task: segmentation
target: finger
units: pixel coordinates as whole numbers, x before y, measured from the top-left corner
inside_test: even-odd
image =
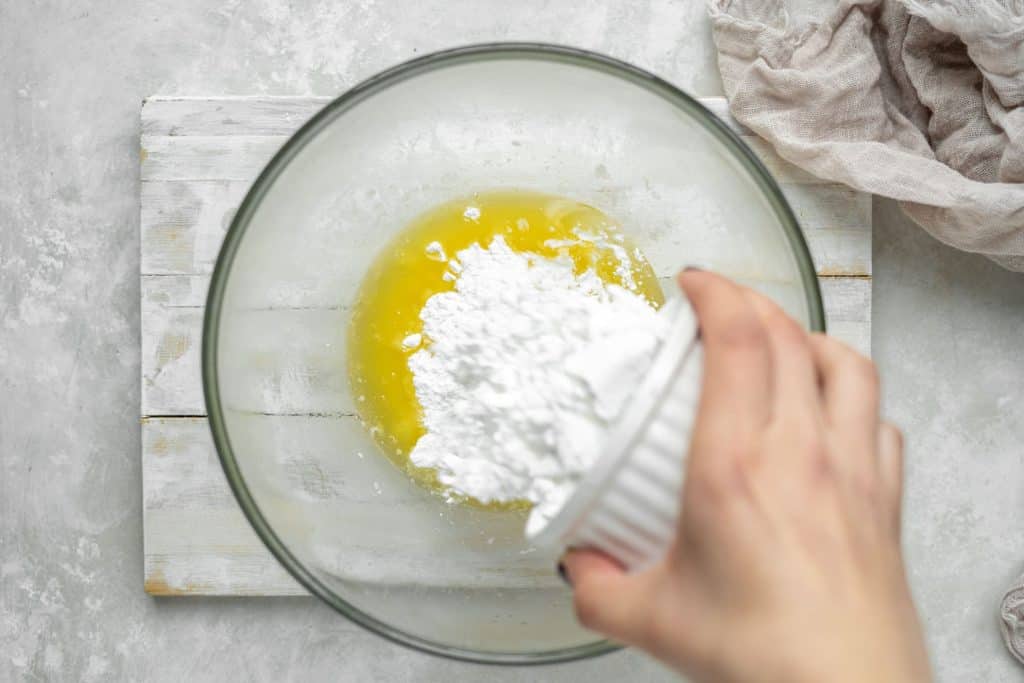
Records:
[[[752,289],[745,289],[744,293],[755,309],[768,333],[772,353],[774,372],[774,420],[783,420],[787,428],[798,429],[810,429],[819,427],[821,410],[816,371],[807,332],[777,304],[766,296]]]
[[[901,530],[901,515],[903,488],[903,438],[900,430],[888,422],[882,422],[879,428],[879,459],[880,477],[885,494],[885,498],[889,505],[893,530],[898,538]]]
[[[704,373],[697,431],[708,430],[723,437],[742,437],[762,428],[770,418],[773,371],[768,336],[755,310],[738,286],[723,277],[704,271],[688,270],[679,275],[678,281],[693,307],[699,322],[704,348]]]
[[[821,334],[812,334],[809,338],[824,397],[824,416],[835,438],[835,443],[840,455],[840,465],[849,470],[878,473],[878,460],[877,456],[879,420],[879,382],[874,363],[841,342]]]
[[[644,641],[647,622],[655,596],[649,576],[642,573],[630,575],[615,561],[603,553],[593,550],[570,550],[563,557],[560,565],[564,570],[564,575],[574,590],[574,605],[578,620],[584,627],[626,644],[637,644]]]

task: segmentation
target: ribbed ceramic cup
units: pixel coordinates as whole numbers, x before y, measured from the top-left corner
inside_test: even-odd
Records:
[[[621,416],[612,427],[605,450],[562,508],[545,527],[527,530],[534,542],[541,546],[586,547],[598,549],[615,558],[631,571],[643,569],[662,558],[674,536],[684,471],[684,460],[687,452],[699,397],[702,368],[702,346],[697,334],[697,323],[691,307],[683,297],[666,303],[672,324],[647,373]]]

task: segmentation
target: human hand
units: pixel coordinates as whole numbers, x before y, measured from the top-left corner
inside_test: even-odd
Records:
[[[927,681],[931,677],[920,626],[906,581],[899,540],[903,445],[898,430],[879,419],[879,384],[873,363],[841,343],[823,335],[807,333],[766,297],[711,273],[690,270],[678,277],[701,323],[705,363],[703,389],[690,449],[676,541],[664,560],[648,570],[629,575],[611,559],[595,551],[573,550],[563,557],[563,569],[574,590],[575,608],[583,626],[644,650],[698,681]]]

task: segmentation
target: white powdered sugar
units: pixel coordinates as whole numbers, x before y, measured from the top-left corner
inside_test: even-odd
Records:
[[[474,244],[449,261],[454,290],[433,295],[422,308],[422,346],[408,357],[426,431],[410,453],[414,465],[436,469],[441,482],[455,495],[467,496],[485,503],[527,500],[534,504],[532,523],[545,522],[558,510],[599,454],[608,429],[645,372],[669,323],[641,296],[620,286],[606,284],[591,270],[577,275],[569,257],[547,258],[535,254],[514,252],[499,235],[486,248]]]

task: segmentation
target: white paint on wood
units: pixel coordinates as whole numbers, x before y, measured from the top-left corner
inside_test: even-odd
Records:
[[[146,591],[159,595],[296,595],[304,592],[272,558],[250,528],[230,493],[212,445],[205,418],[205,413],[199,368],[202,316],[209,279],[224,234],[251,181],[292,132],[330,100],[325,98],[273,97],[196,98],[158,96],[145,101],[142,114],[141,197],[142,392]],[[787,163],[728,115],[724,99],[702,100],[753,148],[779,180],[804,230],[819,273],[830,332],[865,352],[870,352],[871,270],[871,196],[817,179]],[[282,330],[315,329],[308,335],[299,334],[282,352],[281,345],[253,346],[250,355],[234,359],[235,363],[299,369],[291,378],[254,374],[249,385],[239,382],[225,398],[232,409],[256,413],[280,411],[281,416],[260,416],[261,420],[304,419],[351,420],[352,406],[343,401],[343,344],[326,352],[317,325],[343,327],[327,310],[289,310],[253,302],[238,323],[266,331],[268,317]],[[354,491],[331,474],[326,464],[297,460],[286,463],[288,475],[310,483],[310,495],[352,496]],[[288,382],[306,375],[317,378],[315,385],[290,392]],[[359,579],[360,563],[341,560],[340,570]],[[285,353],[287,358],[268,358],[272,353]],[[367,574],[360,580],[381,579]],[[401,575],[386,580],[402,582]]]
[[[258,135],[263,136],[289,136],[331,100],[326,97],[262,96],[214,97],[153,96],[144,101],[141,128],[142,136],[216,136]]]
[[[870,322],[871,316],[871,294],[872,290],[870,278],[830,278],[819,278],[828,322]]]
[[[143,103],[144,111],[141,130],[143,135],[235,135],[240,134],[289,135],[324,106],[333,100],[329,97],[299,96],[224,96],[220,97],[188,96],[157,96],[148,97]],[[750,136],[751,132],[731,115],[725,97],[700,98],[700,103],[721,119],[728,127],[741,136]]]
[[[827,328],[830,335],[845,342],[866,356],[871,356],[871,333],[872,283],[870,278],[825,277],[819,279],[825,306]]]
[[[246,432],[271,441],[278,432],[310,434],[302,449],[275,451],[275,462],[249,466],[278,467],[281,486],[310,504],[316,515],[302,518],[304,546],[291,548],[308,562],[347,582],[378,586],[431,585],[448,588],[558,588],[557,578],[550,572],[551,557],[529,551],[522,537],[523,515],[508,519],[509,524],[487,527],[493,535],[505,528],[504,538],[489,537],[479,529],[480,518],[495,515],[450,505],[422,490],[382,457],[360,457],[337,449],[348,433],[363,435],[365,430],[355,417],[253,416],[243,418]],[[270,558],[238,508],[219,465],[205,418],[151,418],[143,421],[144,467],[145,561],[148,591],[162,595],[295,594],[302,591]],[[345,539],[344,552],[338,552],[337,534]]]
[[[141,232],[142,252],[141,271],[143,275],[187,274],[211,274],[224,235],[249,185],[249,181],[225,180],[157,181],[144,176],[142,187]],[[819,185],[812,189],[805,185],[783,185],[783,189],[804,231],[819,272],[831,275],[865,275],[871,273],[871,197],[838,185]]]
[[[206,413],[202,391],[200,368],[202,323],[204,308],[199,292],[205,293],[209,278],[187,277],[148,277],[142,279],[141,391],[142,415],[201,415]]]
[[[753,150],[767,169],[780,184],[820,185],[825,184],[833,184],[832,182],[815,176],[789,162],[778,155],[767,141],[755,136],[745,136],[741,139]]]
[[[729,110],[728,101],[722,97],[711,97],[709,98],[701,98],[700,103],[715,115],[735,133],[742,137],[748,137],[754,135],[749,129],[734,118]]]
[[[143,114],[142,210],[141,214],[142,274],[206,274],[212,271],[221,240],[252,178],[284,140],[299,116],[310,115],[327,100],[320,98],[230,98],[211,100],[199,98],[153,98],[147,102]],[[782,185],[803,227],[820,273],[830,275],[870,275],[870,197],[840,186],[824,183],[819,191],[809,191],[805,183],[820,181],[795,171],[783,171],[785,164],[758,139],[748,140],[783,181],[792,180],[797,184]],[[723,111],[724,101],[711,98],[704,102],[715,111]],[[247,112],[252,111],[253,127],[239,127]],[[623,195],[623,188],[607,187],[604,192]],[[754,273],[736,272],[736,276],[756,277]],[[355,252],[346,256],[355,259],[364,256]],[[675,263],[658,265],[676,267]]]
[[[214,449],[205,418],[143,419],[142,429],[143,459],[144,568],[146,592],[155,595],[300,595],[305,592],[270,555],[248,523],[230,491]]]
[[[237,378],[222,388],[222,401],[235,410],[281,414],[350,414],[354,412],[344,372],[345,344],[345,311],[341,309],[275,309],[236,310],[233,314],[233,329],[247,340],[237,355],[221,360],[221,370]],[[143,276],[141,282],[143,326],[141,361],[143,416],[202,415],[206,413],[201,381],[201,349],[204,306],[209,276]]]
[[[224,236],[236,211],[251,183],[251,179],[240,181],[152,181],[145,178],[141,184],[140,238],[141,242],[141,273],[145,275],[158,274],[211,274]]]
[[[252,343],[246,345],[245,353],[224,362],[238,367],[237,381],[225,387],[224,402],[239,410],[284,414],[350,414],[355,410],[348,393],[343,369],[345,356],[344,309],[270,309],[236,313],[236,324],[242,335],[250,328]],[[178,415],[200,415],[206,413],[200,378],[200,361],[203,309],[209,279],[204,276],[146,276],[141,279],[146,333],[142,337],[142,415],[147,416]],[[870,278],[821,278],[829,332],[867,354],[870,349]],[[771,283],[748,282],[772,296]],[[663,280],[663,288],[671,288],[671,277]],[[244,372],[246,365],[266,370]]]
[[[187,180],[240,181],[251,182],[259,173],[286,140],[286,136],[239,135],[235,136],[189,136],[146,136],[142,138],[141,165],[142,178],[145,182]]]

